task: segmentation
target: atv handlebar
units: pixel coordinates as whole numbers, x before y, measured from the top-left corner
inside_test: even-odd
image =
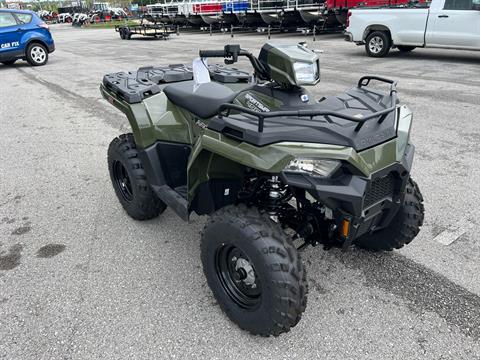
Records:
[[[200,50],[199,52],[199,56],[202,58],[215,57],[225,57],[227,56],[225,50]]]
[[[225,58],[224,62],[228,65],[235,64],[238,60],[238,56],[243,56],[247,57],[250,61],[255,71],[256,76],[263,80],[270,80],[268,73],[264,66],[254,55],[249,52],[245,50],[241,49],[239,45],[225,45],[224,50],[200,50],[198,55],[202,58],[215,57]]]

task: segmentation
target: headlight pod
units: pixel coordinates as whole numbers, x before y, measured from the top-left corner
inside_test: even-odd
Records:
[[[284,172],[289,173],[296,173],[307,174],[311,176],[317,177],[326,178],[332,175],[340,166],[341,162],[336,160],[322,159],[316,159],[296,158],[290,162],[284,170]]]
[[[297,83],[302,84],[314,84],[319,80],[318,62],[316,61],[311,63],[299,62],[295,62],[293,65],[294,70]]]

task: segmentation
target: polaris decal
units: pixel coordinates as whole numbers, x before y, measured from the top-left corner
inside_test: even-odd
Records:
[[[360,139],[359,142],[362,147],[367,147],[378,144],[394,137],[396,133],[394,128],[390,128],[392,129],[387,129],[370,136]]]
[[[253,110],[261,112],[268,112],[271,110],[262,103],[251,95],[250,94],[246,94],[245,97],[247,107],[248,107]]]
[[[6,49],[15,47],[19,47],[20,45],[20,43],[18,42],[7,42],[9,43],[4,43],[0,44],[0,49]]]

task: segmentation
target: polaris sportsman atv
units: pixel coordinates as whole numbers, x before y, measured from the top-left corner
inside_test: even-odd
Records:
[[[423,198],[417,185],[410,177],[414,151],[409,136],[413,113],[397,99],[396,82],[376,76],[363,76],[354,88],[341,95],[313,100],[303,85],[316,85],[320,78],[319,56],[304,45],[275,45],[266,43],[257,58],[237,45],[227,45],[222,51],[199,51],[211,81],[199,83],[188,65],[140,68],[136,71],[105,75],[100,89],[103,97],[126,114],[133,132],[113,139],[108,150],[108,165],[113,186],[122,206],[131,217],[138,220],[153,219],[169,207],[185,221],[193,213],[210,215],[201,237],[201,257],[206,278],[215,297],[226,314],[243,329],[265,336],[286,332],[298,323],[306,307],[307,295],[306,271],[298,253],[299,247],[321,244],[348,249],[352,244],[370,250],[391,250],[409,243],[418,233],[424,218]],[[205,58],[224,58],[227,65],[235,63],[239,57],[248,57],[254,70],[254,75],[223,65],[207,66]],[[371,89],[372,81],[389,88],[387,92]]]

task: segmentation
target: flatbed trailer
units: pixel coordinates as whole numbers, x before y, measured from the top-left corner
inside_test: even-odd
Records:
[[[115,26],[115,31],[119,33],[121,39],[126,40],[131,40],[132,35],[136,35],[147,36],[156,38],[166,40],[173,34],[177,34],[177,30],[175,26],[161,23],[147,24],[141,23],[137,25],[119,25]]]

